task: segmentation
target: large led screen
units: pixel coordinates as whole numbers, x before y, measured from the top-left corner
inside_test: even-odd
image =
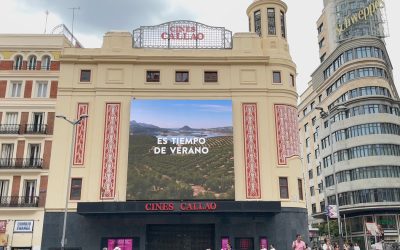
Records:
[[[234,199],[234,175],[232,109],[232,100],[138,100],[134,99],[131,103],[129,145],[127,200],[169,200],[192,199]]]

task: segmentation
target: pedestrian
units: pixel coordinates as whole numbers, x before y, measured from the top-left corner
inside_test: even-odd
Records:
[[[360,248],[357,242],[356,244],[355,242],[354,246],[354,250],[360,250]]]
[[[333,250],[331,243],[329,238],[325,238],[324,241],[324,243],[322,249],[325,250]]]
[[[311,250],[311,248],[306,242],[306,250]]]
[[[273,244],[270,244],[270,250],[276,250]]]
[[[297,240],[293,241],[292,245],[292,249],[295,250],[306,250],[306,246],[304,241],[302,241],[302,236],[299,234],[296,235],[296,239]]]
[[[228,243],[227,241],[226,250],[233,250],[229,241]]]
[[[122,249],[118,246],[117,246],[112,250],[120,250]]]

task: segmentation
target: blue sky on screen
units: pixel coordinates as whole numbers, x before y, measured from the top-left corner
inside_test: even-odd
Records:
[[[138,100],[136,99],[131,101],[130,121],[135,120],[136,122],[150,124],[164,128],[179,128],[186,125],[192,128],[210,128],[232,126],[232,100]]]

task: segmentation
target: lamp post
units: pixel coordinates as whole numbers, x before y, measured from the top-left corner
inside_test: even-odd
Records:
[[[81,115],[78,120],[68,120],[65,116],[59,115],[55,117],[58,118],[63,119],[72,125],[72,138],[70,152],[71,153],[69,165],[67,169],[67,187],[66,194],[64,211],[63,228],[62,236],[61,241],[61,249],[65,249],[66,237],[65,239],[66,233],[67,213],[68,210],[69,192],[70,187],[71,183],[71,173],[73,158],[73,154],[75,135],[75,126],[81,123],[81,121],[88,118],[88,115]]]
[[[336,176],[336,169],[335,165],[336,165],[333,158],[333,144],[332,127],[331,118],[339,112],[347,110],[347,107],[343,105],[339,105],[339,106],[333,108],[331,111],[325,112],[323,108],[321,107],[316,107],[316,109],[320,110],[320,114],[322,119],[327,119],[328,123],[328,128],[329,134],[328,134],[330,150],[330,160],[332,168],[333,174],[334,185],[334,189],[336,208],[337,216],[339,239],[339,249],[342,250],[343,248],[343,243],[341,223],[341,219],[339,205],[338,193],[337,184],[338,184]],[[323,180],[325,200],[325,205],[327,209],[327,203],[328,203],[327,199],[326,190],[326,180]],[[324,177],[325,179],[325,174]]]

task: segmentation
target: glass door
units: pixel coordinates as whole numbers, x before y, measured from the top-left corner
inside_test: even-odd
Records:
[[[24,198],[25,204],[31,204],[35,202],[36,190],[36,180],[25,180],[24,183]]]
[[[37,112],[33,113],[33,121],[32,132],[41,132],[42,124],[43,124],[44,114],[42,113],[35,113]]]
[[[40,144],[29,144],[28,147],[28,166],[31,167],[37,167],[41,165],[40,158]]]
[[[11,167],[12,165],[13,147],[15,145],[11,144],[2,144],[0,158],[0,166],[5,167]]]

